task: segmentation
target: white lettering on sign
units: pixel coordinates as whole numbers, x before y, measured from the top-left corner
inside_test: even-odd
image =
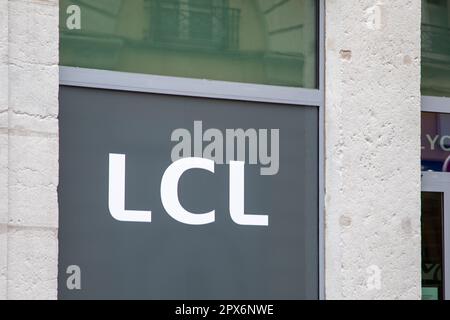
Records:
[[[247,158],[250,165],[261,164],[260,175],[276,175],[279,170],[279,129],[226,129],[224,134],[218,129],[211,128],[203,132],[203,126],[202,121],[194,121],[193,136],[188,129],[178,128],[171,133],[171,142],[178,142],[173,148],[171,154],[172,163],[165,171],[162,177],[160,191],[161,202],[168,215],[179,222],[190,225],[205,225],[215,222],[215,209],[205,213],[196,213],[190,212],[183,207],[178,196],[179,182],[182,175],[189,170],[196,169],[204,170],[214,174],[215,170],[215,164],[229,164],[229,212],[232,220],[238,225],[269,226],[269,219],[267,215],[245,213],[245,165]],[[125,154],[111,154],[109,156],[109,196],[108,203],[111,216],[118,221],[141,222],[151,222],[152,211],[130,210],[125,209],[125,183],[126,179]],[[208,142],[205,147],[204,142]]]
[[[245,214],[244,211],[244,169],[244,162],[240,161],[230,161],[230,173],[229,192],[230,196],[229,203],[230,214],[232,219],[236,224],[243,225],[268,226],[268,215],[259,215]]]
[[[178,195],[178,183],[183,173],[191,169],[202,169],[214,173],[214,161],[201,158],[183,158],[171,164],[164,173],[161,183],[161,200],[164,207],[167,212],[171,217],[180,222],[191,225],[202,225],[211,223],[215,221],[215,211],[213,210],[207,213],[198,214],[200,213],[193,214],[184,209],[179,200]]]
[[[193,157],[183,158],[172,163],[164,172],[161,183],[161,199],[163,206],[169,215],[176,220],[182,223],[190,225],[203,225],[215,222],[215,210],[205,213],[192,213],[183,208],[178,197],[178,184],[181,177],[186,171],[193,169],[201,169],[214,173],[214,161],[208,159]],[[125,181],[126,177],[125,168],[125,154],[109,154],[109,210],[112,217],[119,221],[142,222],[151,222],[151,211],[125,210]],[[230,161],[230,196],[229,201],[231,218],[236,224],[243,225],[268,226],[269,220],[267,215],[262,215],[246,214],[244,211],[244,162],[240,161]]]
[[[125,210],[125,154],[109,154],[109,191],[108,200],[109,210],[112,217],[119,221],[142,222],[151,222],[151,211]]]
[[[450,151],[450,136],[448,135],[442,135],[444,136],[437,135],[433,136],[429,134],[425,134],[426,142],[430,145],[421,146],[422,151],[423,150],[429,150],[433,151],[441,149],[442,150],[448,152]]]

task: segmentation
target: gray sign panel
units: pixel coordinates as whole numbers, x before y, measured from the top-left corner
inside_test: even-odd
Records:
[[[318,108],[116,91],[61,86],[60,94],[59,276],[58,281],[59,298],[69,299],[317,299],[319,294],[318,201]],[[245,138],[245,157],[240,159],[238,137]],[[226,158],[233,153],[235,158]],[[180,160],[173,155],[180,154]]]

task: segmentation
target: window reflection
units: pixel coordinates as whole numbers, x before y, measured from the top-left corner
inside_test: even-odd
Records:
[[[421,163],[422,167],[422,171],[427,171],[450,172],[450,114],[438,113],[422,112],[421,123],[422,121],[422,135],[421,139],[422,153],[422,159]]]
[[[95,1],[81,0],[60,0],[60,65],[141,73],[264,84],[312,88],[317,88],[317,1],[313,0],[99,0]],[[66,21],[68,17],[66,10],[73,3],[81,8],[81,30],[67,28]]]
[[[443,198],[441,193],[433,192],[422,192],[422,217],[421,221],[422,231],[422,296],[423,300],[432,300],[443,299],[443,255],[442,226]]]
[[[225,50],[237,49],[239,44],[240,9],[229,7],[226,0],[188,0],[184,1],[164,0],[145,0],[145,6],[148,11],[149,21],[149,26],[148,39],[156,44],[174,48],[181,47],[189,47],[198,49]]]
[[[450,0],[422,0],[422,94],[426,95],[441,96],[450,96]]]

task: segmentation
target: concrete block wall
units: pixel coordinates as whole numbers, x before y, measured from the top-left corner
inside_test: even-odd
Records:
[[[57,199],[58,171],[58,67],[59,25],[58,0],[0,0],[0,299],[55,299],[57,295],[57,251],[58,206]]]
[[[326,299],[419,299],[421,294],[420,165],[420,36],[421,0],[326,0],[326,232],[326,276]]]

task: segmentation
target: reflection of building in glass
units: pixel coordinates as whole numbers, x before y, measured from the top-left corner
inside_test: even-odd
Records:
[[[158,44],[181,47],[182,46],[212,49],[234,49],[238,47],[239,41],[239,33],[240,9],[231,8],[227,5],[228,1],[222,0],[211,1],[187,0],[183,1],[175,0],[166,1],[160,0],[147,0],[145,4],[148,11],[150,19],[148,35],[151,40]]]
[[[77,0],[62,0],[64,7],[74,3],[80,6],[82,15],[82,30],[68,30],[64,24],[61,25],[61,60],[62,65],[90,68],[173,76],[191,77],[195,78],[311,88],[317,88],[317,35],[316,8],[314,0],[128,0],[100,1],[92,2]]]
[[[422,35],[422,70],[423,74],[422,83],[423,93],[426,95],[445,95],[450,93],[450,5],[450,1],[446,0],[425,0],[425,4],[423,12]]]

